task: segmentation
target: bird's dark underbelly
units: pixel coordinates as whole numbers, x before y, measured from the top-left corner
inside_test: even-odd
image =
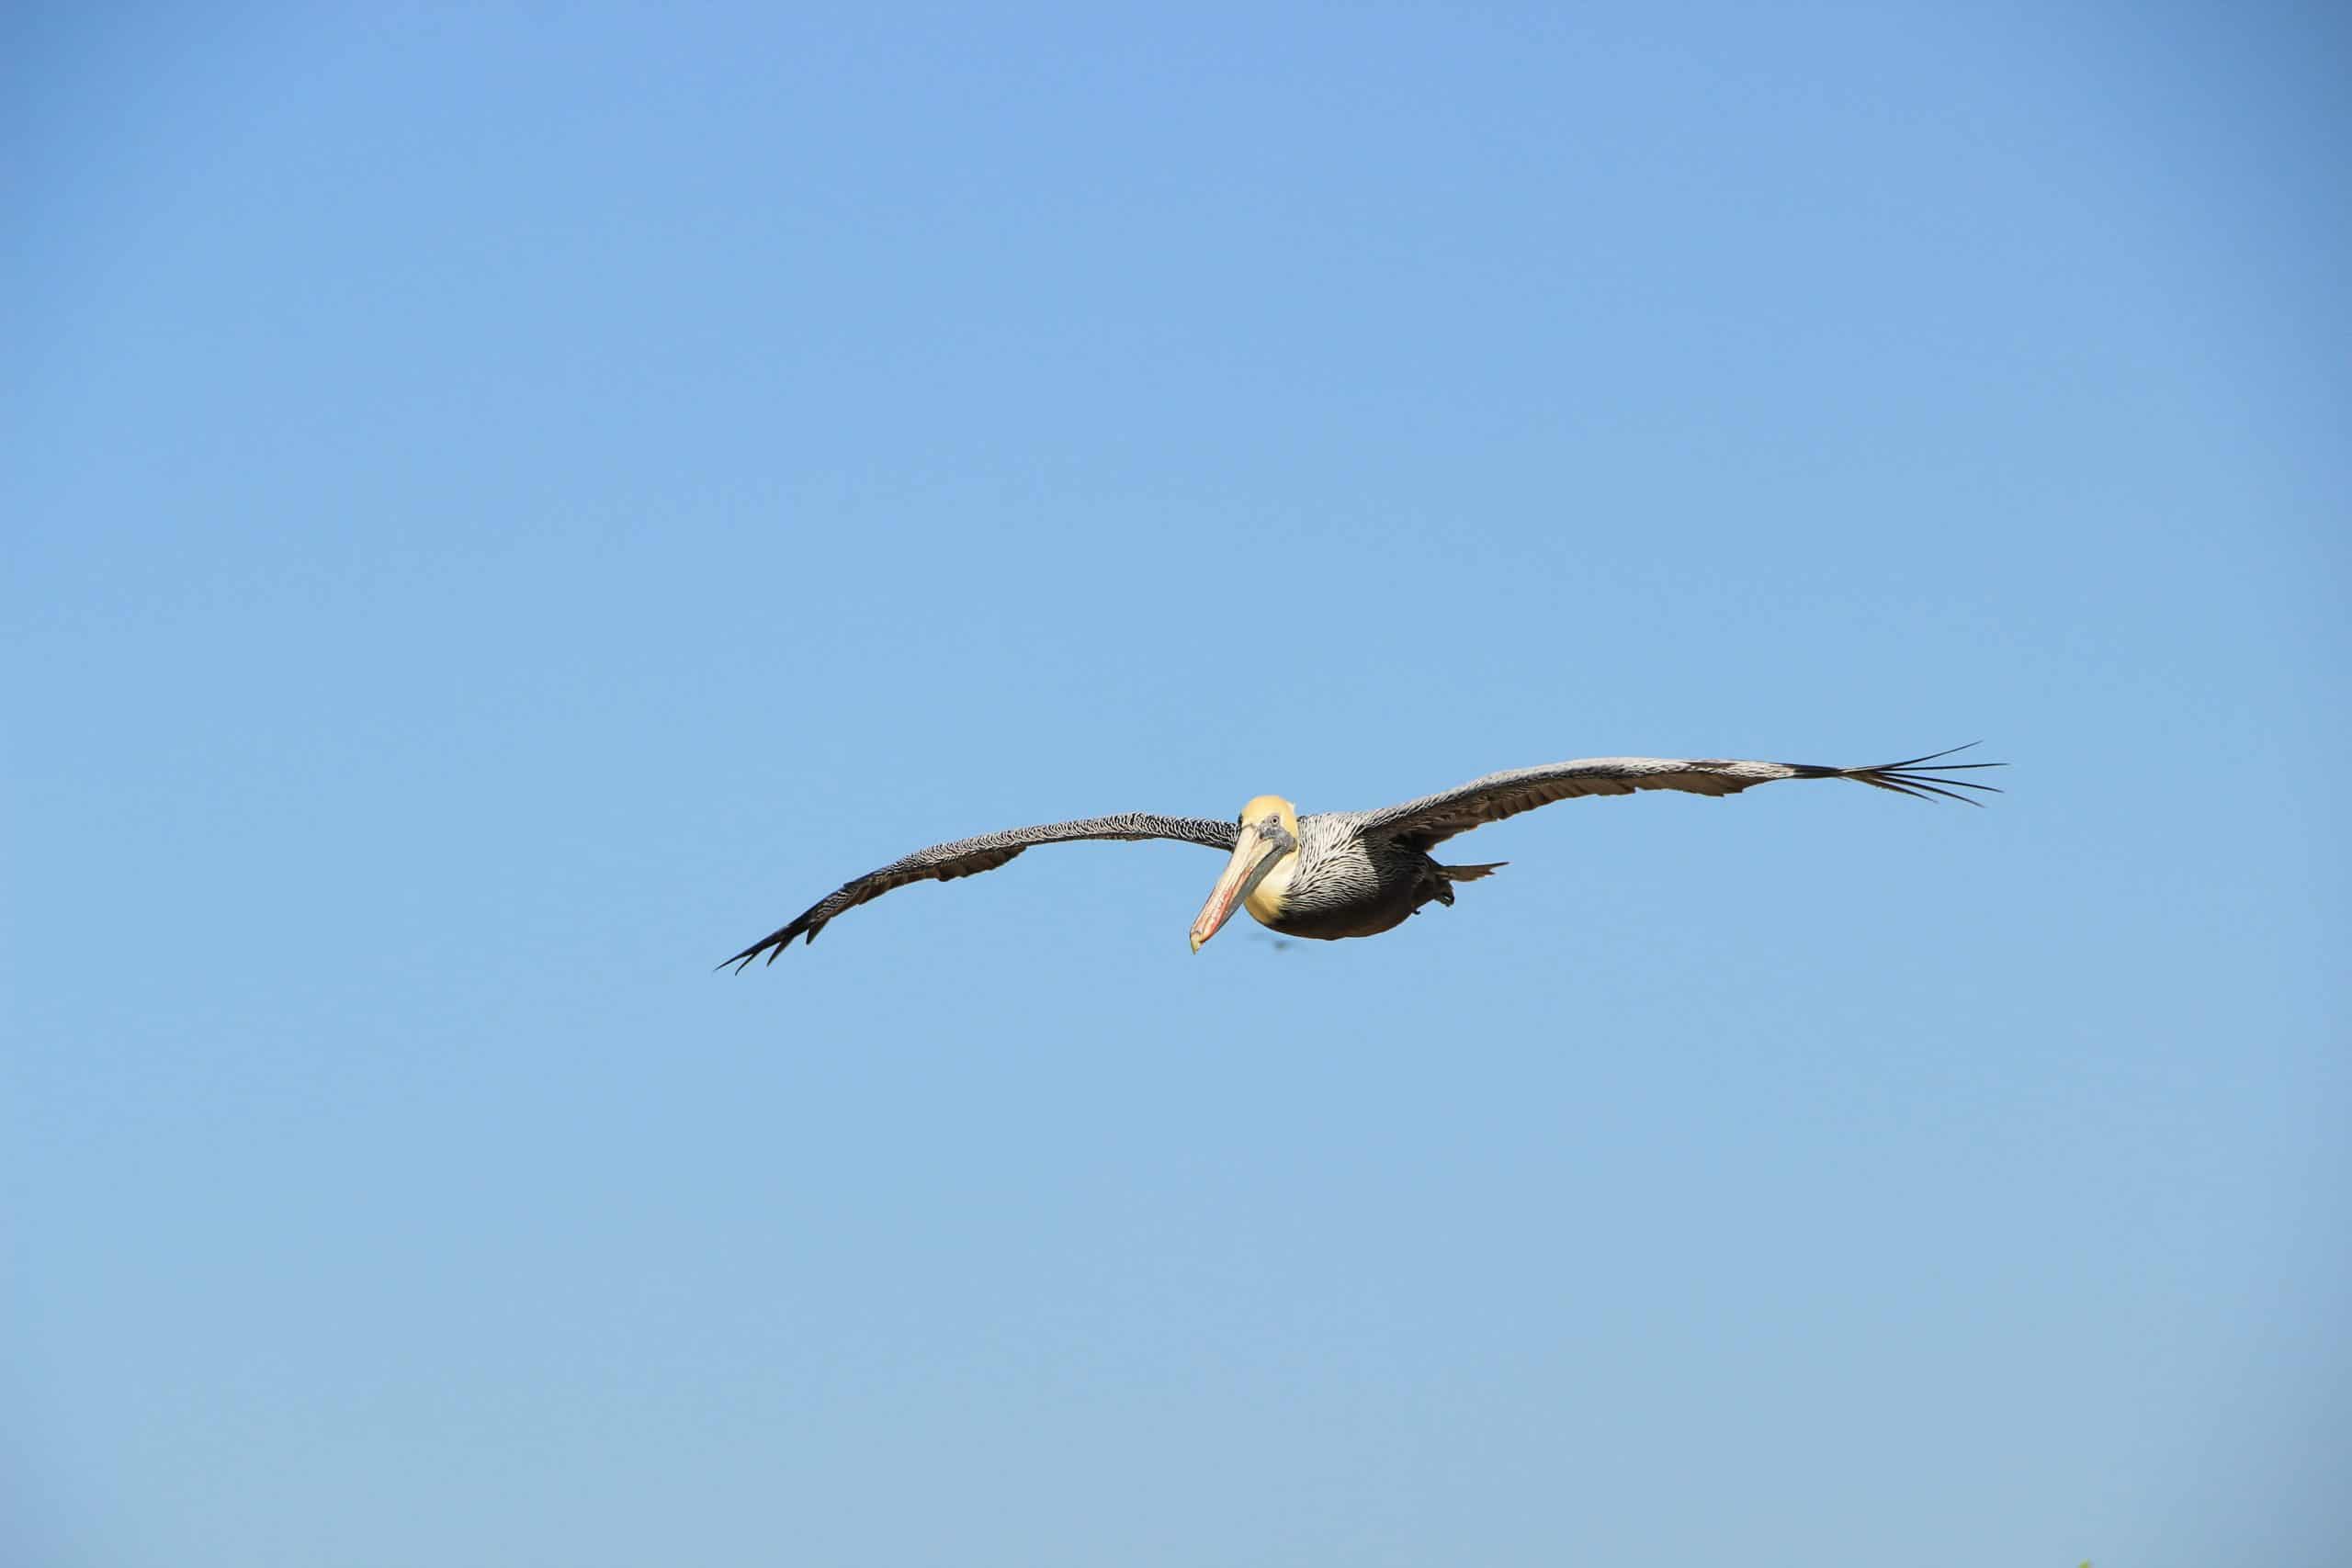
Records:
[[[1411,915],[1427,896],[1418,897],[1410,885],[1393,890],[1384,890],[1366,898],[1329,908],[1293,908],[1285,909],[1279,919],[1269,923],[1272,929],[1284,935],[1315,940],[1334,940],[1379,934],[1395,928]]]

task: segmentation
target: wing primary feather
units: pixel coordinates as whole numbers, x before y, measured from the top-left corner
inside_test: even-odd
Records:
[[[1977,740],[1905,761],[1881,765],[1881,770],[1904,769],[1916,767],[1973,749],[1983,742]],[[1946,764],[1951,766],[1986,767],[2005,765],[1998,763],[1969,763],[1965,764]]]
[[[1833,774],[1925,799],[1932,795],[1982,807],[1983,802],[1955,792],[1964,790],[1984,793],[2006,793],[1997,786],[1949,776],[1955,772],[2007,766],[1999,762],[1940,762],[1937,761],[1973,748],[1978,741],[1902,761],[1860,768],[1828,771]]]

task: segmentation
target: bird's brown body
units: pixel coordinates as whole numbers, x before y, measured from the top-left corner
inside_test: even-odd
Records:
[[[1395,928],[1429,902],[1453,903],[1453,883],[1486,876],[1499,865],[1446,866],[1426,852],[1362,831],[1362,813],[1322,813],[1299,819],[1297,853],[1281,859],[1244,904],[1254,919],[1281,934],[1320,941],[1375,935]]]

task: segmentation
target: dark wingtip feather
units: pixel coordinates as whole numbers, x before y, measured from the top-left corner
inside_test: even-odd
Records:
[[[1999,794],[2004,792],[1997,786],[1953,777],[1957,772],[2007,766],[2007,762],[1942,762],[1938,761],[1973,748],[1982,742],[1973,742],[1900,761],[1842,771],[1841,776],[1922,799],[1940,797],[1981,807],[1984,803],[1957,791]]]
[[[1879,771],[1915,768],[1974,748],[1982,743],[1981,739],[1907,760],[1881,765]],[[1945,764],[1949,766],[1972,765],[2002,765],[1998,764]]]
[[[765,937],[715,966],[715,971],[733,966],[736,974],[740,975],[764,953],[766,963],[772,964],[797,932],[793,927],[787,926]]]

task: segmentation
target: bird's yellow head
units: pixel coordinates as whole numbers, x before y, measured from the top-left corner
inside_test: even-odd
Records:
[[[1299,828],[1295,809],[1292,802],[1279,795],[1262,795],[1251,799],[1243,807],[1238,819],[1239,825],[1263,824],[1272,818],[1285,833],[1295,839]]]
[[[1192,928],[1190,941],[1194,953],[1230,918],[1236,907],[1245,903],[1253,918],[1270,925],[1279,914],[1299,850],[1298,819],[1292,802],[1269,794],[1252,798],[1240,812],[1233,855]]]

